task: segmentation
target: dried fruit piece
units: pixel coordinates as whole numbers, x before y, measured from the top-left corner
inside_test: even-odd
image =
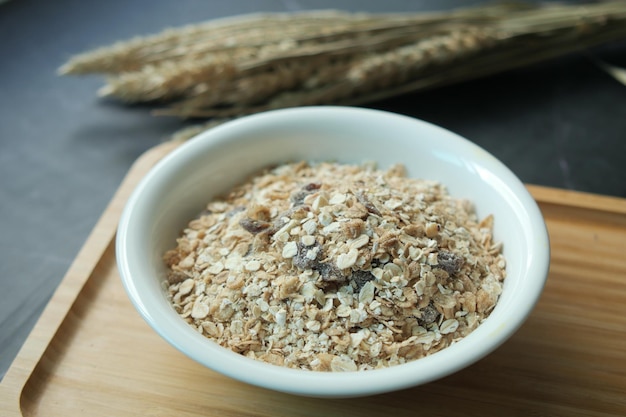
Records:
[[[446,271],[450,276],[454,275],[460,271],[464,264],[464,258],[461,256],[449,251],[439,250],[437,259],[438,263],[437,267],[439,267]]]
[[[293,206],[298,206],[303,204],[305,199],[308,195],[321,188],[321,183],[312,182],[305,185],[299,190],[295,191],[290,197]]]
[[[293,259],[293,265],[302,270],[312,269],[316,267],[319,259],[321,255],[321,245],[317,242],[310,246],[304,245],[301,241],[296,243],[297,252]]]
[[[363,192],[358,192],[355,194],[358,200],[366,209],[369,213],[374,214],[378,216],[382,216],[381,212],[377,209],[375,205],[370,201],[369,200]]]
[[[344,282],[347,278],[336,265],[330,262],[319,262],[314,268],[319,272],[320,276],[324,282]]]
[[[375,276],[369,271],[358,270],[353,272],[350,276],[349,279],[353,286],[355,290],[355,292],[359,292],[366,283],[370,281],[375,280]]]
[[[438,318],[440,314],[437,310],[433,305],[430,304],[421,310],[421,315],[418,319],[421,324],[426,325],[430,324],[436,321]]]
[[[245,218],[239,221],[239,225],[247,231],[253,234],[257,234],[262,232],[268,230],[271,224],[265,221],[250,219],[252,218]]]

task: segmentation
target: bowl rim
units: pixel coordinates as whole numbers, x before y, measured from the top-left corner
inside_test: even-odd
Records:
[[[323,397],[351,397],[383,393],[426,383],[451,374],[479,360],[500,346],[523,324],[538,300],[547,278],[550,257],[548,233],[538,206],[521,181],[505,165],[479,146],[456,134],[436,125],[411,117],[385,111],[354,107],[332,106],[312,106],[268,111],[233,120],[201,133],[175,149],[158,162],[140,181],[127,201],[118,225],[116,240],[116,258],[122,283],[133,305],[147,323],[164,339],[181,352],[205,366],[240,381],[287,393]],[[171,317],[152,310],[151,301],[142,294],[135,280],[136,276],[128,256],[129,241],[133,233],[137,205],[146,191],[158,186],[158,181],[198,152],[210,149],[239,127],[259,123],[271,124],[300,117],[325,117],[338,115],[382,118],[389,122],[411,123],[418,129],[425,129],[445,135],[464,147],[481,151],[493,158],[488,162],[496,167],[510,191],[519,199],[533,227],[528,232],[537,246],[544,248],[544,252],[534,251],[528,267],[529,278],[524,289],[528,300],[520,305],[519,313],[490,333],[483,327],[488,320],[459,342],[436,353],[417,360],[386,368],[359,372],[331,373],[300,370],[273,365],[247,358],[220,346],[198,333],[182,320],[175,322]],[[476,343],[476,348],[469,360],[462,348],[468,343]]]

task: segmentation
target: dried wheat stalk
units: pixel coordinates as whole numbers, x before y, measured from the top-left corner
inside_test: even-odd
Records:
[[[332,10],[321,10],[292,13],[277,13],[255,14],[231,17],[165,30],[161,33],[120,42],[75,56],[59,69],[60,74],[116,73],[134,71],[144,66],[168,60],[190,57],[194,59],[219,51],[228,51],[235,54],[239,48],[251,47],[255,48],[277,43],[284,45],[327,40],[342,37],[357,37],[365,32],[410,28],[422,30],[435,26],[458,23],[469,24],[480,24],[494,19],[504,12],[526,9],[530,6],[518,5],[494,5],[481,8],[464,9],[442,13],[396,14],[382,14],[350,13]]]
[[[64,74],[81,74],[95,72],[107,74],[108,82],[98,93],[130,102],[158,102],[163,107],[154,114],[188,117],[223,119],[275,108],[319,104],[358,104],[491,74],[610,41],[626,37],[626,2],[608,1],[581,6],[508,4],[436,13],[395,14],[355,14],[333,11],[263,14],[224,19],[165,31],[159,34],[116,44],[74,57],[59,70]]]

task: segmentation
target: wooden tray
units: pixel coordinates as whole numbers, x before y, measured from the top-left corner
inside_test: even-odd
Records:
[[[489,356],[468,368],[436,382],[399,392],[363,398],[336,400],[305,398],[273,392],[240,383],[201,367],[171,347],[147,326],[129,302],[117,274],[114,251],[115,228],[126,199],[144,173],[175,145],[164,144],[148,152],[136,162],[65,277],[0,385],[0,416],[193,416],[202,415],[225,416],[326,416],[481,415],[567,415],[624,415],[626,411],[626,200],[532,186],[528,186],[539,203],[547,221],[552,245],[551,271],[543,296],[529,319],[511,339]]]

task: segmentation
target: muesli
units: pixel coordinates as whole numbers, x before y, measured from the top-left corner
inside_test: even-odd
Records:
[[[177,241],[177,246],[163,256],[169,271],[167,284],[171,303],[180,316],[201,333],[221,345],[248,357],[287,367],[320,371],[350,371],[374,369],[403,363],[437,352],[469,334],[491,313],[501,292],[506,268],[500,245],[492,239],[493,216],[478,221],[470,201],[451,198],[443,185],[437,182],[406,177],[404,166],[396,165],[383,172],[373,164],[354,165],[298,162],[286,164],[263,171],[222,198],[210,202],[204,212],[190,222]]]

